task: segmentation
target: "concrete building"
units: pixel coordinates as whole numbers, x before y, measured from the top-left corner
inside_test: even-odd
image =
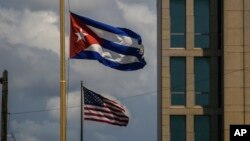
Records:
[[[162,127],[159,131],[159,140],[164,141],[229,141],[229,128],[231,124],[250,124],[250,0],[158,0],[158,42],[159,50],[158,54],[159,68],[158,75],[159,83],[158,87],[160,91],[161,95],[158,100],[159,104],[159,127]]]

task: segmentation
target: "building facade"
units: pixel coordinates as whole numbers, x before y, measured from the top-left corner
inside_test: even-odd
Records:
[[[250,124],[250,0],[158,0],[158,43],[159,49],[158,54],[159,68],[158,75],[159,83],[158,87],[161,94],[158,99],[159,105],[158,109],[161,116],[159,116],[159,140],[164,141],[229,141],[229,128],[231,124]]]

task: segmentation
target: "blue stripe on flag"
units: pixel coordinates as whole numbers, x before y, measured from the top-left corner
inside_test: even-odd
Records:
[[[141,39],[140,35],[139,35],[136,33],[128,29],[124,28],[114,27],[97,21],[95,21],[86,17],[80,16],[76,14],[72,13],[70,13],[74,16],[75,16],[82,21],[87,25],[89,25],[100,29],[114,33],[119,35],[126,36],[134,38],[138,40],[138,44],[141,44]]]
[[[137,62],[126,64],[122,64],[108,60],[107,59],[102,57],[99,53],[91,51],[84,51],[78,54],[73,58],[78,59],[84,59],[97,60],[101,63],[109,67],[120,70],[126,71],[130,71],[137,70],[143,68],[146,64],[145,60],[143,59],[139,60],[139,62]]]

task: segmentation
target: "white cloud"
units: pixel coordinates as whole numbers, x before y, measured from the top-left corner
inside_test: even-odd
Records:
[[[18,140],[19,141],[43,141],[47,139],[51,140],[56,139],[57,139],[59,127],[57,123],[55,123],[47,121],[41,121],[39,122],[27,120],[19,122],[15,120],[11,122],[11,128],[15,136]]]
[[[105,7],[111,3],[112,3],[112,0],[91,0],[91,2],[90,2],[87,0],[73,0],[75,1],[70,1],[70,5],[72,9],[80,9],[78,10],[84,9],[93,10],[93,8],[97,8],[102,9],[100,8]]]
[[[75,121],[75,120],[79,121],[80,113],[80,93],[78,90],[77,92],[73,92],[69,93],[67,99],[68,97],[67,104],[67,118],[70,120]],[[58,97],[53,97],[49,99],[46,105],[47,109],[58,109],[60,104],[60,98]],[[59,120],[59,110],[52,110],[49,112],[51,117],[56,120]]]
[[[27,9],[19,11],[12,9],[0,8],[0,38],[5,39],[9,44],[19,46],[17,45],[22,45],[30,47],[34,47],[42,49],[47,49],[57,53],[59,52],[59,31],[57,26],[58,18],[56,14],[54,12],[50,11],[31,11]]]
[[[115,137],[111,135],[108,135],[97,132],[94,133],[95,141],[116,141]]]
[[[60,106],[60,98],[58,97],[53,97],[49,99],[46,105],[47,110],[48,109],[52,109],[54,110],[50,110],[49,113],[52,119],[57,120],[59,120],[60,112],[60,108],[59,110]]]
[[[152,11],[151,11],[147,5],[143,4],[127,4],[119,0],[116,0],[116,2],[120,10],[122,10],[122,14],[125,21],[132,27],[140,31],[137,31],[147,37],[147,39],[151,39],[150,42],[155,41],[156,33],[156,18],[157,20],[156,14]]]
[[[152,75],[155,75],[153,76],[156,80],[156,66],[157,62],[156,58],[157,44],[156,38],[157,34],[157,29],[156,31],[157,25],[157,16],[155,11],[154,10],[156,9],[153,9],[148,5],[140,3],[141,4],[128,4],[123,2],[125,1],[116,0],[117,5],[122,12],[122,18],[128,25],[131,29],[137,32],[141,35],[143,44],[144,44],[145,54],[144,54],[146,62],[147,62],[146,69],[149,67],[150,70]],[[143,77],[145,78],[149,76],[142,76]]]
[[[8,8],[12,8],[16,10],[26,9],[30,9],[35,11],[40,10],[51,10],[57,12],[59,8],[59,0],[24,0],[20,1],[12,0],[4,0],[0,2],[2,3],[1,4],[0,6]],[[64,4],[67,5],[67,3]]]
[[[68,94],[67,107],[67,118],[71,121],[79,121],[80,119],[80,91],[75,91],[77,92],[72,92]],[[59,120],[59,110],[58,110],[60,103],[60,98],[58,97],[53,97],[49,99],[46,105],[47,109],[53,109],[49,112],[51,117],[56,120]],[[108,94],[101,94],[104,95],[106,97],[114,100],[121,104],[122,104],[121,102],[112,96]],[[131,117],[131,116],[128,109],[126,109],[126,111],[129,117]],[[126,108],[125,104],[124,107]]]
[[[13,61],[11,70],[16,70],[16,76],[13,80],[14,82],[12,91],[17,91],[16,85],[24,85],[22,80],[30,79],[28,85],[22,86],[26,88],[18,92],[32,96],[30,102],[25,103],[26,107],[20,105],[24,102],[19,100],[20,103],[18,108],[24,110],[28,107],[33,107],[38,103],[39,107],[45,107],[45,109],[58,109],[42,115],[47,119],[29,116],[18,119],[12,122],[11,126],[18,140],[19,141],[40,141],[44,140],[53,141],[59,139],[59,101],[57,82],[58,78],[53,76],[58,76],[57,62],[58,62],[56,54],[52,53],[48,53],[45,49],[59,54],[59,40],[58,17],[54,10],[56,9],[40,8],[40,11],[32,11],[35,3],[39,6],[39,4],[44,5],[45,3],[38,1],[26,6],[32,10],[14,9],[9,9],[0,7],[0,39],[15,47],[8,50],[5,53],[11,52],[12,58],[17,59]],[[151,11],[150,6],[142,4],[138,4],[124,3],[124,1],[106,0],[94,0],[90,2],[89,0],[77,0],[71,3],[72,9],[77,9],[75,13],[86,15],[90,15],[97,19],[114,25],[126,27],[137,32],[142,36],[143,44],[145,45],[146,59],[148,64],[144,69],[132,72],[123,72],[111,69],[95,61],[84,60],[72,61],[70,74],[71,80],[68,98],[68,106],[73,108],[68,108],[68,132],[70,140],[77,140],[79,132],[80,96],[78,85],[79,80],[84,80],[86,85],[91,89],[100,92],[108,93],[117,98],[127,97],[152,91],[156,89],[156,17],[155,13]],[[120,103],[127,105],[134,117],[127,128],[115,127],[111,125],[89,122],[85,123],[86,134],[91,133],[92,136],[85,137],[89,140],[106,141],[127,140],[128,137],[131,141],[135,137],[141,140],[151,141],[154,135],[152,129],[148,130],[143,130],[148,126],[155,125],[152,120],[151,113],[149,109],[154,102],[151,97],[147,99],[144,98],[141,105],[140,97],[132,99],[124,100]],[[152,138],[145,138],[143,134],[137,134],[137,130],[145,132],[149,136],[153,136]],[[23,67],[22,72],[30,72],[25,75],[19,71],[21,67]],[[33,87],[35,82],[40,87]],[[68,44],[68,37],[66,37],[66,47]],[[18,66],[15,62],[20,59]],[[48,96],[41,101],[45,94]],[[28,67],[23,64],[29,63]],[[7,60],[8,56],[2,58]],[[13,104],[16,109],[17,104]],[[29,48],[35,48],[30,51]],[[146,113],[137,111],[146,111]],[[51,121],[42,121],[44,120],[53,120]],[[24,0],[25,2],[32,0]],[[44,57],[44,53],[48,55]],[[16,55],[20,57],[12,57]],[[43,57],[35,57],[41,55]],[[24,99],[26,98],[19,94]],[[51,58],[54,58],[52,62]],[[137,100],[139,101],[139,107]],[[29,118],[29,120],[24,119]]]

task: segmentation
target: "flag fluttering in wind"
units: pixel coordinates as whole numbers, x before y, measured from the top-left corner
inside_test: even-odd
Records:
[[[128,122],[129,122],[129,118],[126,113],[124,106],[118,103],[114,100],[109,99],[88,89],[84,87],[83,86],[84,94],[84,119],[87,120],[97,121],[120,126],[127,126]]]
[[[146,63],[143,57],[144,51],[141,38],[138,34],[128,29],[115,27],[90,19],[86,17],[80,16],[70,12],[71,29],[70,30],[70,58],[75,59],[86,59],[97,60],[101,63],[109,67],[120,70],[124,71],[128,71],[137,70],[143,68],[146,64]]]

